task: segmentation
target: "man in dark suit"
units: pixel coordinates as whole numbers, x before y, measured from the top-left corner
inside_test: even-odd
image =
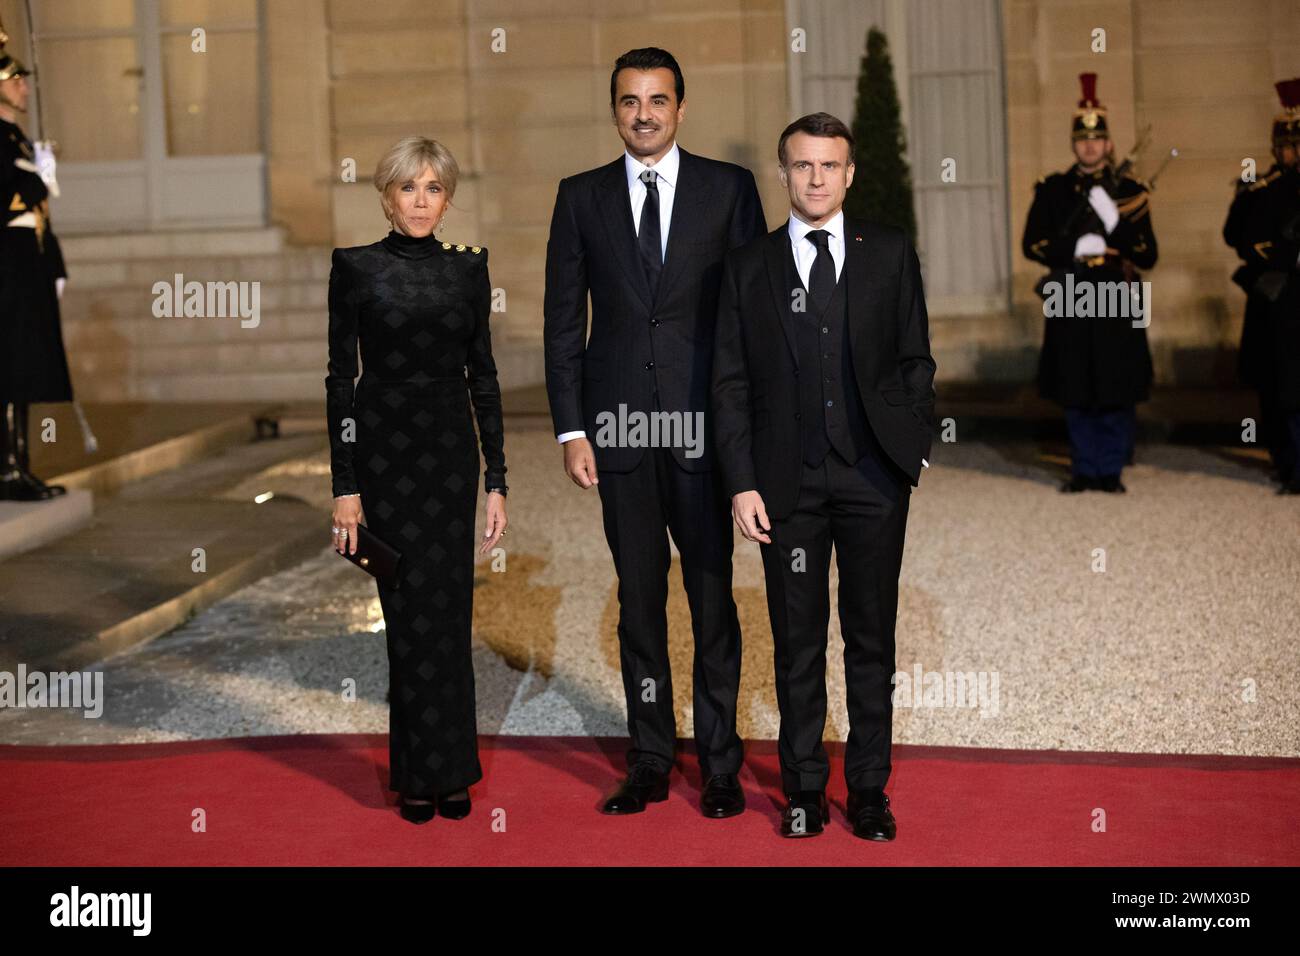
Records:
[[[745,538],[761,544],[775,655],[782,779],[788,802],[781,825],[783,836],[817,835],[830,818],[825,793],[830,768],[822,740],[826,711],[825,662],[829,616],[829,563],[834,544],[840,579],[838,606],[844,645],[850,734],[846,745],[847,811],[856,836],[891,841],[897,829],[884,789],[890,770],[894,638],[899,576],[911,487],[917,484],[932,438],[934,372],[918,257],[902,230],[846,219],[841,208],[853,175],[851,130],[828,113],[814,113],[787,126],[778,144],[779,174],[790,195],[791,215],[778,229],[726,255],[714,347],[712,418],[717,453],[736,522]]]
[[[726,817],[742,812],[745,803],[738,779],[743,750],[735,728],[742,638],[731,590],[732,529],[706,431],[713,338],[723,254],[766,231],[753,174],[741,167],[696,156],[677,146],[674,135],[684,115],[684,80],[676,60],[664,50],[646,47],[619,56],[611,76],[611,111],[626,152],[611,163],[560,181],[547,247],[544,342],[548,398],[566,472],[579,487],[599,489],[605,533],[619,579],[619,649],[629,728],[628,776],[601,809],[610,814],[634,813],[666,798],[676,742],[666,616],[670,531],[680,555],[694,638],[693,699],[695,736],[704,784],[700,806],[707,817]],[[591,328],[588,340],[587,294],[591,296]]]

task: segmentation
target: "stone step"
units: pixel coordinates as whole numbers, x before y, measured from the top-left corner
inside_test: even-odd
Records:
[[[286,249],[283,231],[277,227],[251,229],[157,231],[136,234],[75,236],[60,239],[60,245],[71,274],[71,265],[93,261],[116,261],[132,259],[175,259],[187,256],[238,256],[275,255]]]
[[[66,494],[45,501],[29,502],[0,501],[0,560],[36,549],[78,530],[88,524],[93,516],[93,494],[87,490],[70,487]],[[49,481],[53,485],[61,482]]]
[[[155,282],[173,283],[176,274],[181,274],[184,281],[259,281],[264,285],[275,282],[296,281],[328,282],[331,264],[330,249],[322,247],[285,249],[274,255],[181,256],[168,258],[130,258],[68,262],[69,282],[65,296],[74,290],[92,290],[126,288],[152,290]]]
[[[128,485],[218,454],[232,447],[248,443],[256,434],[257,419],[274,419],[284,405],[277,401],[259,409],[254,407],[214,422],[193,427],[180,434],[154,439],[140,447],[126,448],[109,458],[66,471],[47,481],[68,486],[70,496],[75,488],[101,495],[109,495]],[[92,409],[93,416],[107,429],[116,424],[105,417],[110,413],[102,407]]]
[[[238,317],[199,319],[194,318],[160,319],[152,317],[121,316],[64,323],[64,339],[69,350],[86,349],[142,348],[224,342],[237,343],[327,340],[328,320],[325,309],[293,309],[262,314],[256,328],[243,328]]]
[[[313,371],[323,381],[328,360],[327,342],[323,336],[315,340],[278,342],[249,339],[242,343],[237,341],[198,345],[165,345],[161,347],[138,347],[133,350],[135,372],[146,375],[184,374],[191,371],[236,372],[255,370],[262,372]]]
[[[319,360],[306,366],[276,370],[238,364],[238,353],[225,357],[224,361],[234,363],[233,367],[218,370],[212,361],[193,369],[167,369],[140,374],[135,380],[134,394],[148,400],[187,401],[228,401],[233,395],[244,401],[321,401],[323,409],[326,367],[323,342]],[[544,380],[542,348],[538,345],[505,343],[493,349],[502,390],[537,384]],[[291,349],[283,354],[298,362],[307,352],[297,353]]]
[[[134,286],[114,286],[95,289],[75,289],[70,280],[61,303],[61,313],[65,324],[123,315],[153,317],[155,296],[150,285],[144,283]],[[257,291],[259,309],[264,312],[275,309],[319,309],[323,313],[327,306],[328,287],[324,281],[277,281],[260,283]],[[220,289],[213,296],[214,307],[219,307],[227,298]],[[243,294],[251,304],[251,290]],[[222,279],[210,281],[251,281]],[[234,301],[237,308],[239,303],[237,296]],[[205,290],[205,309],[208,298]]]

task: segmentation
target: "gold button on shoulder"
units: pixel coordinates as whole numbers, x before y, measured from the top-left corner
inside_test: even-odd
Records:
[[[452,248],[450,243],[444,241],[442,244],[442,248],[445,250],[449,250]]]
[[[466,247],[464,244],[458,244],[456,247],[456,251],[461,252],[465,251]]]
[[[481,247],[477,246],[473,246],[472,248],[471,246],[471,251],[476,254],[480,252],[481,251]]]

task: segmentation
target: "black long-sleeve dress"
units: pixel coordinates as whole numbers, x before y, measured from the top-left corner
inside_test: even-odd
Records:
[[[486,249],[446,243],[435,237],[413,238],[394,231],[378,243],[334,250],[329,287],[329,363],[326,383],[333,495],[359,493],[367,527],[402,553],[399,588],[377,584],[385,620],[390,676],[390,788],[411,797],[429,799],[466,788],[483,777],[477,753],[475,699],[471,646],[474,540],[479,454],[473,419],[477,417],[487,488],[505,486],[501,399],[489,337],[490,288]],[[359,342],[363,373],[354,390]]]

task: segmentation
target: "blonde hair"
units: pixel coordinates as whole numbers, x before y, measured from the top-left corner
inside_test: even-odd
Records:
[[[425,137],[412,135],[404,138],[392,146],[377,164],[372,183],[380,194],[385,214],[391,220],[390,193],[397,186],[418,176],[426,165],[431,166],[437,179],[447,191],[448,204],[454,196],[459,172],[458,164],[449,150],[439,142]]]

